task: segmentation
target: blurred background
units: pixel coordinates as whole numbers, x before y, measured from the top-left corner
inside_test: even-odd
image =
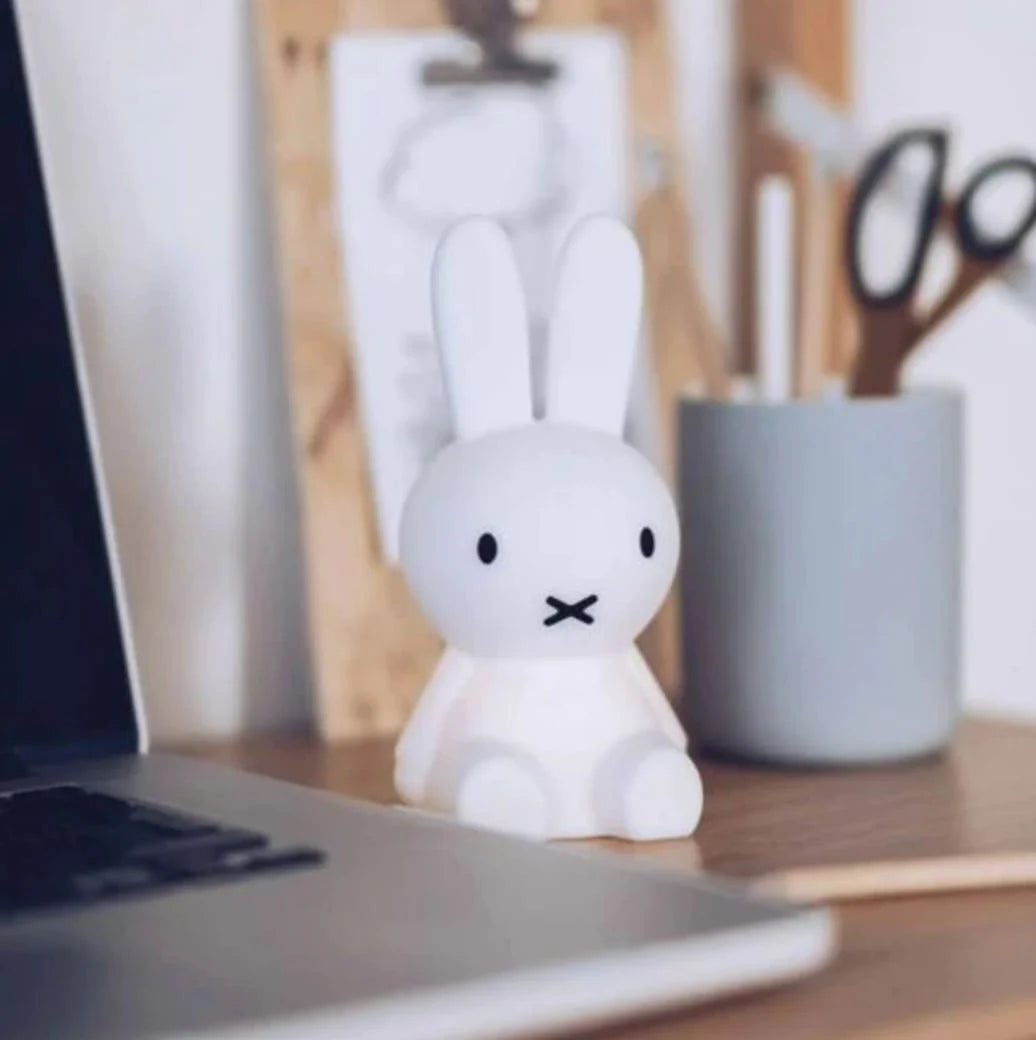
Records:
[[[63,261],[81,327],[153,733],[163,739],[307,724],[312,710],[286,388],[283,383],[275,266],[250,9],[247,0],[23,0],[20,7]],[[909,377],[964,387],[968,404],[964,693],[973,708],[1036,718],[1036,466],[1036,325],[996,287],[988,287],[927,342]],[[851,6],[854,121],[870,142],[902,123],[944,121],[954,129],[950,184],[991,153],[1036,149],[1036,126],[1028,100],[1036,95],[1036,5],[1023,0],[858,0]],[[728,0],[670,0],[668,9],[691,213],[702,282],[720,324],[732,336],[732,234],[734,179],[731,6]]]

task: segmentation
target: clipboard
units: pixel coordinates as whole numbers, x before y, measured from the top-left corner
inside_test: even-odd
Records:
[[[379,552],[341,275],[341,261],[334,223],[329,45],[341,33],[443,29],[445,8],[434,0],[259,0],[256,15],[281,287],[286,377],[289,387],[306,572],[308,625],[320,734],[328,742],[398,732],[438,655],[439,643],[412,603],[401,575]],[[661,468],[672,477],[675,452],[675,400],[679,392],[702,383],[701,350],[721,350],[692,269],[683,164],[678,141],[665,7],[660,0],[552,0],[528,25],[553,29],[608,28],[621,35],[628,50],[629,178],[634,223],[645,257],[647,320]],[[679,688],[677,618],[672,596],[641,642],[660,680],[672,694]]]

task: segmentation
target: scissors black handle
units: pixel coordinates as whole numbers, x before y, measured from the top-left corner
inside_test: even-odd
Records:
[[[861,305],[871,308],[899,306],[909,301],[916,290],[939,217],[948,153],[948,132],[937,128],[914,128],[896,134],[870,156],[857,180],[849,207],[847,233],[845,237],[846,263],[851,291]],[[862,223],[874,196],[884,188],[883,182],[896,161],[904,151],[920,146],[930,150],[932,161],[923,182],[915,236],[910,257],[899,280],[887,287],[876,289],[869,285],[862,269],[861,258]]]
[[[995,160],[981,167],[966,183],[962,190],[954,212],[955,229],[959,243],[964,252],[976,259],[991,262],[1005,260],[1016,251],[1036,223],[1036,162],[1027,156],[1013,155]],[[976,195],[994,179],[1020,174],[1029,177],[1032,190],[1028,207],[1010,229],[1000,235],[983,232],[973,213]]]

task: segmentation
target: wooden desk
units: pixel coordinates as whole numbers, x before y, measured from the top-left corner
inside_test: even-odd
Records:
[[[1036,890],[882,901],[848,907],[842,913],[843,947],[836,963],[823,974],[795,985],[597,1034],[615,1040],[674,1040],[678,1038],[800,1040],[816,1037],[895,1040],[1004,1040],[1036,1037]],[[642,846],[600,842],[609,852],[653,859],[679,870],[695,870],[700,860],[710,870],[741,878],[802,864],[1013,849],[1036,850],[1036,728],[973,719],[963,725],[951,752],[942,758],[893,768],[840,772],[776,772],[711,761],[702,763],[706,795],[704,820],[694,840]],[[326,748],[306,740],[269,738],[175,749],[248,770],[381,803],[392,802],[389,743],[365,743]]]

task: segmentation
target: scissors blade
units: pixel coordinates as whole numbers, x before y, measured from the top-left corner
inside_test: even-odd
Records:
[[[805,150],[832,176],[853,176],[865,155],[851,119],[842,112],[825,96],[802,78],[786,70],[771,70],[761,80],[760,106],[767,120],[776,133]],[[1018,256],[994,276],[1010,293],[1014,301],[1036,317],[1036,262]],[[889,197],[905,206],[916,202],[918,186],[906,173],[890,179]]]

